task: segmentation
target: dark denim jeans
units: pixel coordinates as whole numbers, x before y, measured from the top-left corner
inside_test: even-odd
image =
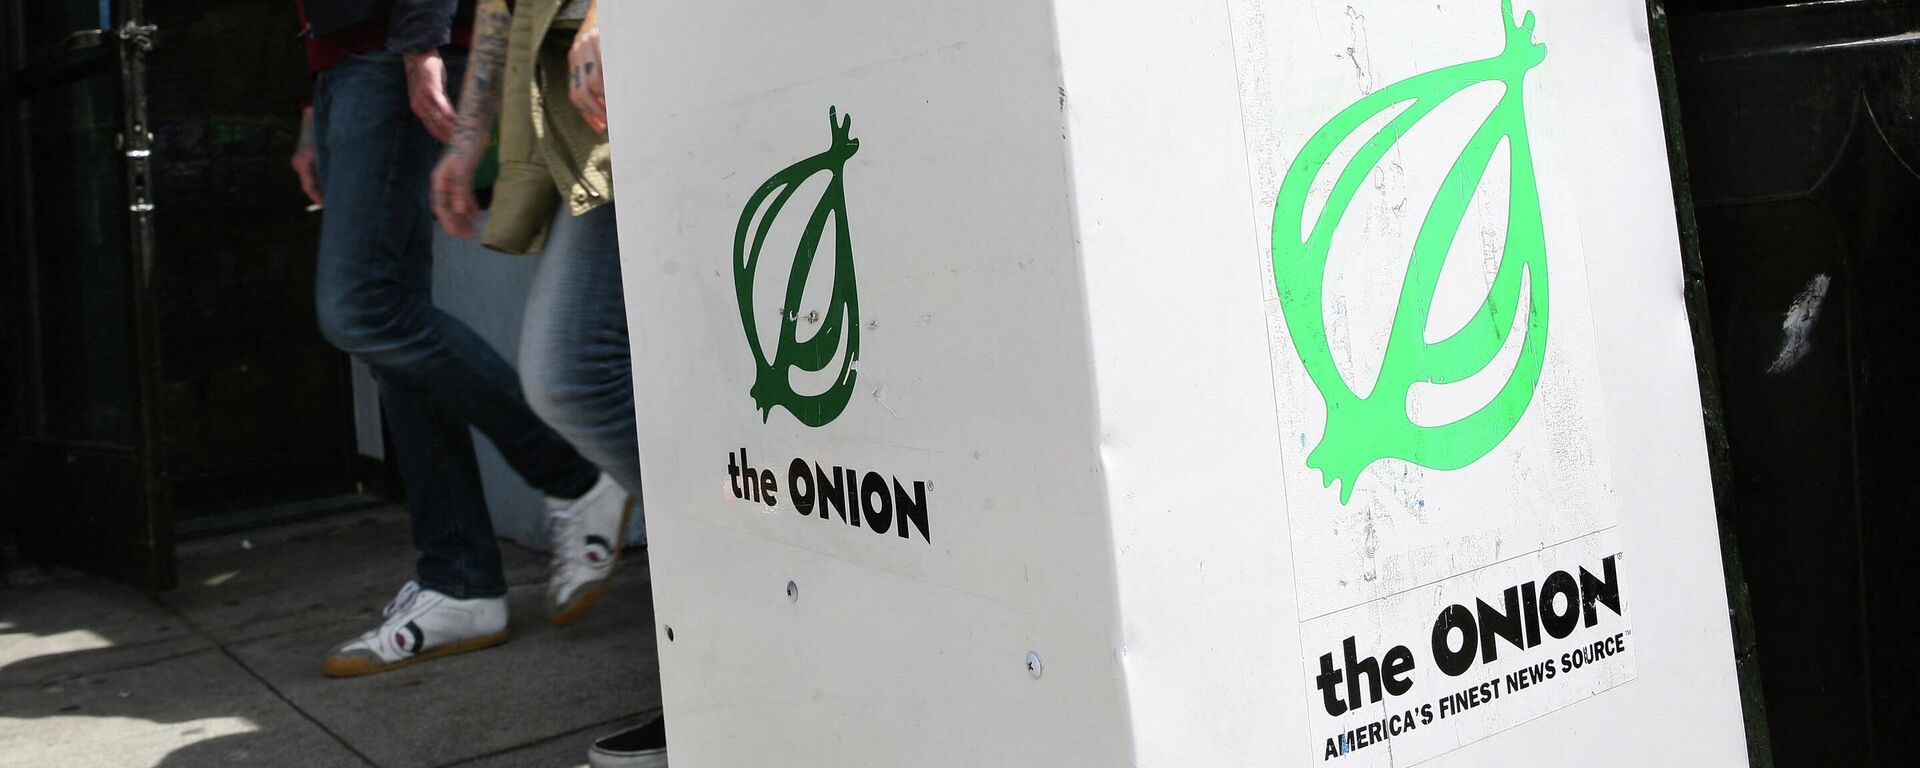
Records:
[[[421,586],[461,598],[501,596],[506,592],[500,553],[484,500],[469,427],[480,429],[527,482],[552,497],[571,498],[583,494],[597,479],[598,471],[529,408],[514,369],[467,326],[433,306],[431,299],[432,238],[436,224],[429,209],[429,176],[443,149],[411,112],[403,64],[397,54],[378,51],[358,55],[322,72],[315,85],[314,120],[321,186],[326,200],[316,275],[317,314],[321,331],[332,344],[370,365],[376,377],[396,462],[405,487]],[[460,82],[464,58],[447,54],[449,88]]]

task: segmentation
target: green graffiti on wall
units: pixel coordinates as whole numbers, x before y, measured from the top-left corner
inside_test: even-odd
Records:
[[[1327,414],[1324,436],[1308,456],[1307,465],[1321,471],[1324,486],[1340,480],[1342,504],[1350,501],[1358,475],[1377,460],[1400,459],[1439,471],[1463,468],[1485,456],[1512,432],[1534,396],[1544,364],[1548,323],[1548,291],[1544,231],[1523,104],[1523,76],[1545,59],[1546,47],[1533,41],[1534,14],[1515,25],[1510,0],[1502,4],[1506,46],[1499,55],[1423,73],[1374,92],[1341,111],[1309,139],[1292,164],[1278,192],[1272,238],[1273,267],[1282,312],[1303,365],[1325,401]],[[1419,229],[1373,390],[1363,398],[1344,383],[1329,344],[1322,306],[1330,248],[1335,231],[1369,173],[1414,125],[1445,101],[1473,85],[1491,82],[1503,84],[1505,93],[1454,161]],[[1424,335],[1444,261],[1499,144],[1508,144],[1511,178],[1504,254],[1485,299],[1465,325],[1440,342],[1426,343]],[[1488,367],[1509,339],[1519,307],[1523,276],[1528,295],[1523,338],[1515,371],[1488,403],[1461,419],[1437,426],[1416,425],[1408,413],[1408,395],[1415,382],[1446,384],[1463,381]],[[1338,146],[1369,119],[1404,102],[1407,106],[1361,145],[1353,160],[1339,172],[1326,203],[1304,238],[1305,208],[1311,186]]]
[[[739,311],[748,343],[756,362],[756,376],[749,393],[766,421],[774,407],[783,407],[806,426],[820,427],[836,419],[848,405],[854,389],[860,338],[858,302],[842,175],[847,161],[859,149],[859,140],[850,137],[851,118],[840,119],[835,108],[830,108],[831,145],[826,151],[800,161],[776,173],[758,188],[741,214],[736,230],[733,267]],[[830,175],[824,192],[808,217],[786,280],[777,339],[770,356],[761,344],[753,298],[755,277],[768,233],[790,199],[808,179],[822,172]],[[801,301],[829,220],[833,228],[833,279],[824,314],[799,315]],[[828,368],[845,343],[834,382],[821,393],[807,395],[796,392],[791,381],[792,371],[818,372]],[[798,339],[801,322],[816,327],[806,340]]]

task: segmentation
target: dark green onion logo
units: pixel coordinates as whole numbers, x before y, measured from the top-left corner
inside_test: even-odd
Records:
[[[1325,435],[1307,458],[1307,466],[1321,470],[1324,486],[1340,480],[1341,503],[1349,502],[1357,476],[1377,460],[1399,459],[1437,470],[1462,469],[1488,454],[1513,431],[1533,397],[1543,370],[1548,328],[1548,285],[1544,230],[1523,103],[1524,74],[1545,60],[1546,47],[1533,41],[1534,14],[1515,25],[1510,0],[1502,4],[1506,46],[1499,55],[1433,70],[1380,89],[1341,111],[1306,142],[1279,188],[1272,231],[1272,258],[1281,309],[1302,363],[1326,403]],[[1336,229],[1371,171],[1412,127],[1442,103],[1475,84],[1502,83],[1505,93],[1453,162],[1418,232],[1375,384],[1368,396],[1357,395],[1342,378],[1330,348],[1322,306],[1329,253]],[[1504,254],[1483,303],[1464,326],[1436,343],[1423,338],[1442,268],[1476,190],[1501,143],[1508,145],[1511,175]],[[1460,420],[1433,426],[1415,424],[1408,412],[1408,394],[1413,383],[1449,384],[1466,380],[1488,367],[1513,333],[1523,283],[1529,295],[1518,360],[1512,375],[1490,401]],[[1362,144],[1351,163],[1339,171],[1325,205],[1310,222],[1305,213],[1310,188],[1338,146],[1370,119],[1402,103],[1407,106]]]
[[[737,298],[745,334],[757,366],[750,395],[766,421],[775,407],[784,408],[805,425],[816,428],[832,422],[844,411],[854,393],[860,329],[857,294],[842,175],[847,161],[858,151],[859,140],[850,137],[851,116],[841,119],[834,108],[829,109],[831,144],[827,150],[781,170],[763,183],[749,200],[739,219],[734,244],[733,266]],[[780,310],[778,335],[770,355],[761,342],[753,300],[756,274],[770,229],[794,194],[809,179],[820,173],[830,174],[825,190],[809,215],[793,257]],[[799,308],[827,226],[833,226],[832,282],[825,312],[800,316]],[[819,393],[803,394],[794,390],[792,372],[818,373],[833,364],[837,356],[839,364],[833,383]],[[814,331],[804,341],[798,337],[802,320]]]

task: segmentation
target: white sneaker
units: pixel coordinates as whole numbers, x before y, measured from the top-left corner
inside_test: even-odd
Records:
[[[584,615],[603,594],[621,554],[621,546],[631,514],[632,500],[629,494],[608,475],[602,474],[594,486],[584,495],[572,501],[548,499],[553,554],[547,595],[550,622],[557,626],[569,624]]]
[[[420,588],[417,582],[409,581],[383,611],[386,618],[381,626],[335,648],[324,657],[324,673],[330,677],[349,677],[376,674],[434,658],[491,647],[507,641],[507,604],[504,598],[457,599],[440,592]]]

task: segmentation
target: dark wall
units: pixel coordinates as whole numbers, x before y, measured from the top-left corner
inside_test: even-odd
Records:
[[[16,540],[19,519],[14,511],[15,505],[4,501],[22,496],[24,462],[18,442],[26,421],[25,386],[26,263],[24,257],[24,201],[11,192],[11,169],[20,168],[24,141],[13,111],[19,84],[14,72],[27,62],[21,41],[21,10],[14,0],[0,0],[0,553]]]
[[[18,439],[23,411],[20,386],[20,373],[24,368],[19,336],[25,320],[20,311],[23,277],[20,268],[15,205],[10,195],[0,201],[0,497],[17,497],[20,488]],[[12,74],[19,46],[14,42],[13,9],[9,3],[0,3],[0,106],[14,104]],[[0,114],[0,168],[14,168],[18,165],[14,119]],[[14,536],[9,504],[0,503],[0,564],[4,564],[6,548],[12,544]],[[0,174],[0,184],[6,184],[4,174]]]

